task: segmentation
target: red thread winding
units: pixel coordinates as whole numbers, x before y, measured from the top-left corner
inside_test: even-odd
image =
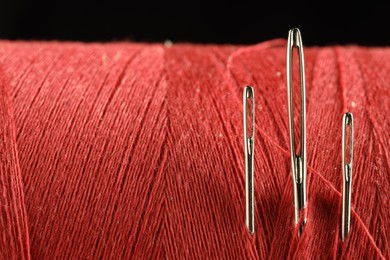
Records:
[[[293,212],[293,191],[288,143],[288,132],[285,41],[276,40],[258,45],[241,48],[232,46],[201,46],[181,44],[172,46],[120,43],[104,44],[12,42],[2,41],[0,47],[0,258],[5,259],[85,259],[154,259],[158,258],[179,259],[195,258],[228,259],[250,258],[254,259],[329,258],[369,259],[390,258],[389,245],[390,140],[389,136],[390,124],[390,48],[338,47],[306,48],[308,190],[307,223],[300,239],[295,236]],[[242,113],[242,89],[247,84],[252,85],[256,93],[255,200],[255,236],[250,236],[245,227],[245,209]],[[341,131],[342,115],[349,110],[355,118],[355,137],[351,232],[346,242],[342,244],[340,236],[341,180]]]

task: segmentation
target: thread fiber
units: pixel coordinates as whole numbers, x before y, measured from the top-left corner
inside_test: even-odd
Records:
[[[285,40],[275,40],[249,47],[181,44],[172,45],[123,43],[97,44],[45,42],[0,42],[0,259],[190,259],[197,258],[220,259],[317,259],[390,259],[389,251],[390,131],[390,48],[370,48],[355,46],[305,47],[307,98],[308,221],[300,240],[295,236],[293,212],[293,192],[288,131]],[[255,235],[251,236],[245,226],[245,186],[242,111],[242,90],[245,85],[253,85],[256,97],[255,168]],[[341,243],[341,130],[343,113],[353,112],[355,128],[351,231],[345,243]],[[294,101],[298,107],[299,91],[294,90]]]

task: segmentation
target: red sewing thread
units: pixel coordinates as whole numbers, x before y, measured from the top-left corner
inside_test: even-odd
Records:
[[[288,144],[285,41],[276,40],[248,47],[178,44],[172,46],[122,43],[102,44],[19,42],[2,41],[0,47],[1,74],[0,107],[0,258],[121,259],[187,259],[191,258],[232,259],[338,258],[367,259],[389,258],[389,159],[390,63],[390,48],[338,47],[306,48],[308,190],[307,223],[300,240],[294,236],[293,195]],[[256,91],[255,214],[256,232],[252,238],[245,226],[245,193],[242,126],[242,88],[249,83]],[[355,134],[351,232],[346,242],[342,244],[340,235],[341,181],[341,118],[346,111],[352,112],[355,120]]]

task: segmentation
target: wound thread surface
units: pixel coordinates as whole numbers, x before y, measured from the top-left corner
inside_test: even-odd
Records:
[[[285,40],[274,40],[248,47],[180,44],[173,45],[120,43],[96,44],[46,42],[16,42],[2,41],[0,45],[1,79],[0,92],[0,259],[81,259],[85,258],[122,259],[188,259],[192,258],[233,259],[337,258],[364,259],[390,258],[388,237],[390,220],[389,206],[390,178],[389,154],[390,106],[390,48],[339,47],[305,48],[307,116],[307,150],[308,178],[307,223],[300,239],[295,236],[292,180],[288,130]],[[245,85],[253,86],[255,93],[255,234],[251,237],[245,226],[245,182],[242,113],[242,91]],[[351,230],[345,243],[341,243],[341,125],[343,114],[348,111],[353,113],[355,134],[354,147]],[[294,102],[299,102],[299,91],[294,91]]]

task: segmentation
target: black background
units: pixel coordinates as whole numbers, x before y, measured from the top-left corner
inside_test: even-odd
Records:
[[[169,39],[174,42],[251,44],[275,38],[286,38],[288,30],[293,27],[300,28],[305,45],[311,45],[356,44],[370,46],[390,46],[390,10],[388,6],[378,6],[368,3],[359,9],[355,5],[347,6],[345,10],[334,4],[314,1],[310,4],[318,7],[312,8],[304,5],[298,6],[299,2],[294,2],[293,7],[287,7],[281,2],[266,6],[261,1],[254,4],[247,3],[233,4],[226,2],[212,7],[210,3],[199,4],[194,1],[184,1],[180,4],[155,3],[134,4],[130,2],[126,4],[113,2],[100,4],[96,2],[92,3],[67,2],[60,5],[54,1],[50,3],[24,2],[15,0],[0,2],[0,38],[15,40],[41,40],[92,41],[128,41],[161,42]]]

